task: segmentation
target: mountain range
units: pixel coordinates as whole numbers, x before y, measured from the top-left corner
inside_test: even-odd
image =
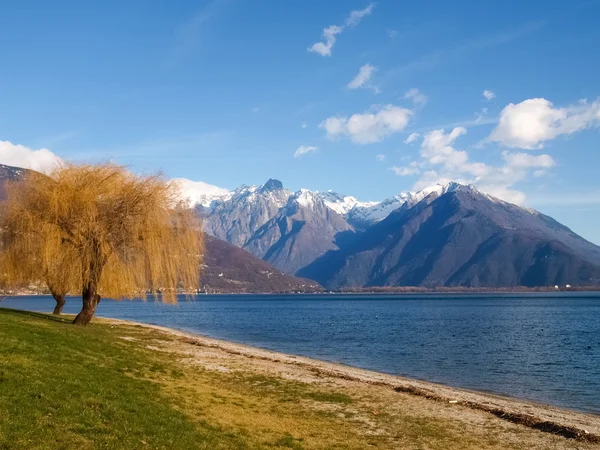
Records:
[[[435,185],[417,192],[402,193],[380,202],[361,202],[354,197],[341,195],[331,191],[321,192],[304,189],[294,192],[285,189],[280,181],[271,179],[261,186],[243,186],[233,191],[206,192],[193,195],[182,186],[182,197],[188,200],[204,219],[205,232],[246,250],[284,272],[317,281],[327,288],[386,286],[422,286],[429,287],[452,286],[483,287],[578,285],[600,285],[600,247],[587,241],[553,219],[537,211],[505,202],[478,190],[474,187],[453,182],[443,185]]]
[[[229,292],[313,292],[325,287],[331,289],[408,286],[493,288],[523,286],[600,286],[600,247],[590,243],[550,217],[534,210],[502,201],[471,186],[453,182],[443,185],[435,185],[417,192],[401,193],[380,202],[366,202],[330,191],[322,192],[303,189],[293,192],[286,189],[280,181],[271,179],[261,186],[242,186],[232,191],[218,188],[204,183],[178,180],[181,196],[202,217],[206,240],[205,260],[202,275],[206,291]],[[19,180],[28,170],[0,165],[0,200],[4,195],[2,180]]]

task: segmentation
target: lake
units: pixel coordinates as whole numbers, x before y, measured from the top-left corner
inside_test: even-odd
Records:
[[[600,414],[600,294],[578,292],[541,294],[405,295],[203,295],[171,305],[154,302],[102,300],[96,315],[160,325],[291,354],[301,355],[373,370],[466,388],[498,393],[592,413]],[[3,298],[0,307],[52,312],[54,302],[50,296]],[[65,313],[77,313],[82,301],[78,298],[68,298]]]

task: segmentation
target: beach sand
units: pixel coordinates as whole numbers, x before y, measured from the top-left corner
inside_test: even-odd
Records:
[[[308,407],[330,408],[332,414],[350,420],[359,434],[366,436],[389,436],[392,443],[401,435],[395,427],[394,417],[402,418],[404,425],[408,416],[417,420],[431,420],[436,423],[448,423],[464,434],[464,446],[458,445],[452,448],[478,448],[469,443],[469,436],[476,440],[479,434],[492,438],[491,442],[498,441],[498,448],[600,448],[600,416],[573,411],[502,396],[468,390],[365,370],[334,363],[280,353],[157,326],[112,319],[101,319],[114,325],[133,325],[152,330],[157,339],[146,346],[153,351],[171,353],[183,365],[216,374],[251,374],[255,377],[273,377],[282,381],[314,386],[326,391],[340,392],[360,400],[351,404],[336,403],[324,405],[318,402]],[[406,443],[402,446],[400,437],[397,445],[389,448],[409,448]]]

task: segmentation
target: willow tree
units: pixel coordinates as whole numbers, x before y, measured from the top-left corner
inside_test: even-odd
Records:
[[[27,176],[24,180],[8,185],[2,228],[4,236],[6,254],[20,252],[21,258],[7,257],[5,271],[13,281],[20,278],[9,274],[22,273],[31,280],[39,280],[50,267],[51,279],[68,290],[75,276],[78,291],[82,297],[82,310],[73,321],[77,324],[87,324],[92,318],[102,296],[119,299],[145,298],[148,291],[166,302],[175,302],[179,291],[195,291],[199,286],[199,271],[202,255],[202,237],[199,224],[192,211],[177,202],[178,193],[177,186],[164,180],[159,175],[136,176],[123,167],[111,164],[91,165],[66,164],[57,168],[46,178]]]

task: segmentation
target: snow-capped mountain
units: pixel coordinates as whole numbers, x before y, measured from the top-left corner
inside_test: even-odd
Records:
[[[204,226],[207,233],[240,247],[285,272],[313,279],[332,287],[371,285],[388,285],[412,283],[431,285],[456,283],[478,285],[503,286],[513,283],[562,282],[564,273],[572,280],[600,280],[600,249],[575,235],[569,230],[537,211],[511,204],[480,191],[473,186],[454,182],[431,186],[416,192],[401,193],[380,202],[362,202],[354,197],[305,189],[294,192],[285,189],[281,182],[272,179],[259,186],[243,186],[233,191],[208,188],[199,193],[190,188],[186,194],[204,217]],[[553,267],[548,266],[538,258],[551,258],[549,251],[559,253]],[[464,266],[464,273],[454,273],[453,260]],[[487,253],[495,255],[493,262],[486,262]],[[570,260],[578,269],[574,271],[567,268]],[[482,274],[472,260],[488,271]],[[412,272],[407,272],[406,261],[410,261]],[[518,266],[518,271],[510,269],[512,263]],[[560,274],[551,268],[561,266]],[[420,271],[424,274],[422,279],[416,276]],[[527,248],[530,243],[538,252]],[[388,254],[386,249],[397,249]]]
[[[207,233],[242,248],[287,272],[294,273],[329,251],[338,249],[340,245],[353,240],[358,234],[384,219],[401,207],[407,208],[432,195],[438,196],[457,188],[458,184],[431,187],[418,192],[402,193],[380,202],[362,202],[354,197],[341,195],[332,191],[321,192],[304,189],[294,192],[285,189],[280,181],[271,179],[262,185],[242,186],[232,192],[202,183],[179,181],[182,191],[182,196],[204,216],[204,228]]]

